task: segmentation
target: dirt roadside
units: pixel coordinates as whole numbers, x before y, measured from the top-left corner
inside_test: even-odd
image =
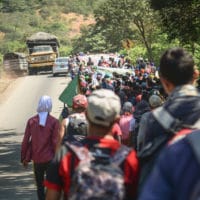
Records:
[[[0,73],[0,102],[4,99],[5,95],[6,92],[9,87],[19,76],[17,74],[10,72],[4,72],[4,71]]]
[[[3,72],[1,70],[0,77],[0,104],[4,102],[5,100],[6,102],[7,97],[9,97],[10,92],[14,89],[16,88],[16,84],[11,84],[13,83],[21,76],[17,76],[19,75],[13,73],[9,73]]]

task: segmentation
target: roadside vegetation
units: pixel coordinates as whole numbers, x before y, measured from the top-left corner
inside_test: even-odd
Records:
[[[36,32],[41,31],[48,32],[57,36],[60,42],[60,55],[64,56],[80,52],[89,52],[93,53],[106,52],[118,52],[130,57],[133,64],[139,56],[154,61],[157,65],[160,55],[164,49],[173,46],[181,46],[187,48],[195,57],[197,64],[200,64],[200,20],[199,16],[200,2],[196,0],[182,0],[181,2],[170,0],[167,1],[163,0],[99,0],[34,0],[30,1],[22,0],[2,0],[0,3],[0,61],[2,61],[3,55],[9,52],[19,52],[28,53],[25,42],[26,38]]]

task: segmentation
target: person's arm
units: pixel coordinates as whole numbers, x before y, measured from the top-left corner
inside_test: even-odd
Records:
[[[30,162],[31,158],[31,141],[30,143],[31,137],[31,135],[30,124],[28,120],[26,127],[23,139],[21,146],[21,161],[24,167],[27,167],[28,166],[28,162]]]
[[[111,134],[114,138],[115,139],[121,144],[122,140],[122,132],[120,127],[118,123],[115,123],[112,128],[111,133]]]
[[[66,119],[63,119],[60,125],[58,136],[58,140],[56,148],[56,151],[59,149],[62,143],[63,138],[65,134],[66,128],[66,126],[67,122],[65,122],[69,119],[68,118],[64,118]]]
[[[47,189],[46,195],[46,199],[44,200],[60,200],[61,196],[61,192],[59,191],[54,190],[50,189]]]

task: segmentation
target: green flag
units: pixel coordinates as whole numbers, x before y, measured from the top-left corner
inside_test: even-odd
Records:
[[[70,107],[72,107],[72,100],[75,95],[77,95],[78,91],[77,92],[78,80],[78,74],[68,85],[64,90],[59,97],[59,100],[63,102],[64,103],[65,103]]]

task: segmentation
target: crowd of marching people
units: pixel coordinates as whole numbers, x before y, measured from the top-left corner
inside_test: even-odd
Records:
[[[193,152],[193,146],[200,142],[199,131],[193,131],[200,128],[200,97],[197,85],[199,74],[192,56],[182,48],[172,48],[165,51],[160,60],[159,68],[147,60],[141,58],[137,59],[137,65],[133,66],[130,61],[122,56],[117,59],[110,57],[106,60],[103,56],[96,62],[90,57],[86,60],[81,60],[76,56],[75,58],[79,69],[71,71],[71,79],[78,75],[78,93],[73,99],[72,111],[64,116],[59,128],[56,120],[52,118],[52,123],[48,120],[49,112],[48,107],[49,103],[44,100],[40,107],[45,106],[38,110],[38,115],[28,122],[22,145],[22,162],[24,166],[32,159],[36,167],[35,174],[39,174],[38,198],[42,200],[77,199],[108,199],[115,200],[126,199],[153,200],[162,199],[167,200],[178,199],[183,200],[200,198],[200,175],[197,154]],[[45,161],[45,170],[41,169],[37,162],[38,156],[34,153],[36,159],[29,157],[28,145],[31,137],[34,143],[34,130],[38,134],[43,131],[50,132],[54,145],[48,147],[54,156]],[[116,167],[120,168],[124,175],[118,177]],[[128,71],[112,70],[109,68],[126,68]],[[38,119],[40,125],[38,129],[34,127]],[[40,124],[44,117],[46,124]],[[47,189],[44,199],[44,185]],[[55,144],[55,137],[57,137],[57,144]],[[43,189],[40,182],[44,182]],[[47,177],[43,178],[46,171]]]

